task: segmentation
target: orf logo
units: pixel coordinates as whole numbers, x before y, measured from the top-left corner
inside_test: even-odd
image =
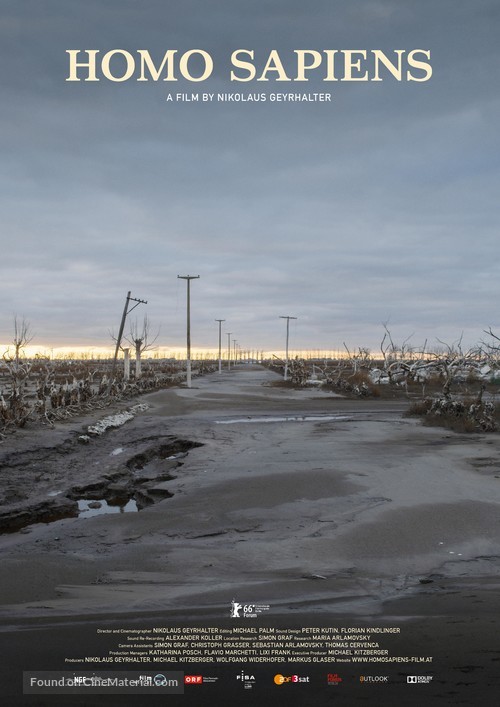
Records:
[[[200,675],[185,675],[184,679],[184,683],[187,684],[191,684],[195,685],[202,684],[204,678]]]

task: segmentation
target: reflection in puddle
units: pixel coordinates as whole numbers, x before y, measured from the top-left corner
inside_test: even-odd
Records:
[[[109,505],[105,499],[81,499],[77,501],[79,513],[78,514],[80,518],[84,518],[104,514],[116,513],[137,512],[138,510],[136,502],[134,499],[129,500],[125,505]]]
[[[249,416],[244,418],[240,418],[227,420],[216,420],[216,424],[230,424],[253,423],[289,422],[314,422],[337,421],[342,421],[351,419],[350,417],[342,415],[301,415],[296,416]]]

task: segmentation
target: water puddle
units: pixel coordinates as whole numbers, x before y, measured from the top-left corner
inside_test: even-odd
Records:
[[[231,424],[254,423],[292,422],[316,422],[339,421],[343,421],[352,419],[351,417],[342,415],[297,415],[293,416],[250,416],[243,418],[238,418],[226,420],[215,420],[216,424]]]
[[[137,502],[132,498],[125,505],[112,505],[103,499],[80,499],[77,501],[78,505],[78,518],[86,518],[99,515],[117,513],[138,512]]]
[[[0,533],[31,532],[30,527],[39,523],[49,524],[68,518],[88,518],[107,514],[130,513],[136,512],[174,496],[163,484],[175,478],[171,472],[183,465],[183,460],[191,449],[203,446],[202,443],[171,437],[165,437],[163,443],[157,444],[131,457],[123,464],[125,468],[111,476],[104,476],[89,483],[75,485],[65,490],[59,489],[47,490],[45,498],[41,500],[35,497],[21,509],[15,506],[0,515]],[[110,456],[114,457],[127,453],[127,447],[117,447],[110,452]]]

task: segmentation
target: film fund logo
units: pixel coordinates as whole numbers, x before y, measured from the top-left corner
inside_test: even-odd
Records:
[[[240,682],[243,685],[244,689],[252,689],[256,681],[255,676],[250,674],[246,674],[243,669],[239,674],[236,675],[236,680]]]
[[[328,672],[327,679],[327,684],[330,685],[338,685],[342,682],[342,678],[336,673],[335,674],[329,673]]]
[[[233,598],[230,607],[230,618],[256,618],[258,614],[262,613],[269,610],[271,606],[267,605],[250,603],[240,603]]]

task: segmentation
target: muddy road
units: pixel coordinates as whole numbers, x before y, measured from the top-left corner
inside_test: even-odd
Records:
[[[158,616],[178,621],[224,621],[234,596],[271,606],[272,621],[297,618],[307,624],[317,616],[349,616],[351,621],[418,621],[422,651],[429,634],[421,629],[426,622],[440,630],[426,650],[439,653],[456,624],[456,613],[483,617],[482,640],[465,621],[460,634],[480,663],[483,637],[496,628],[492,604],[500,579],[500,523],[499,519],[500,435],[459,435],[402,417],[405,402],[385,400],[349,400],[316,389],[294,390],[274,385],[279,377],[262,367],[241,366],[235,370],[194,380],[192,389],[170,389],[141,397],[141,409],[123,426],[83,440],[95,419],[75,420],[51,430],[20,431],[0,447],[2,504],[0,508],[2,569],[0,616],[5,637],[21,626],[44,625],[47,631],[72,623]],[[470,684],[491,687],[495,679],[478,670]],[[459,656],[442,665],[449,675]],[[499,658],[490,645],[490,662]]]

